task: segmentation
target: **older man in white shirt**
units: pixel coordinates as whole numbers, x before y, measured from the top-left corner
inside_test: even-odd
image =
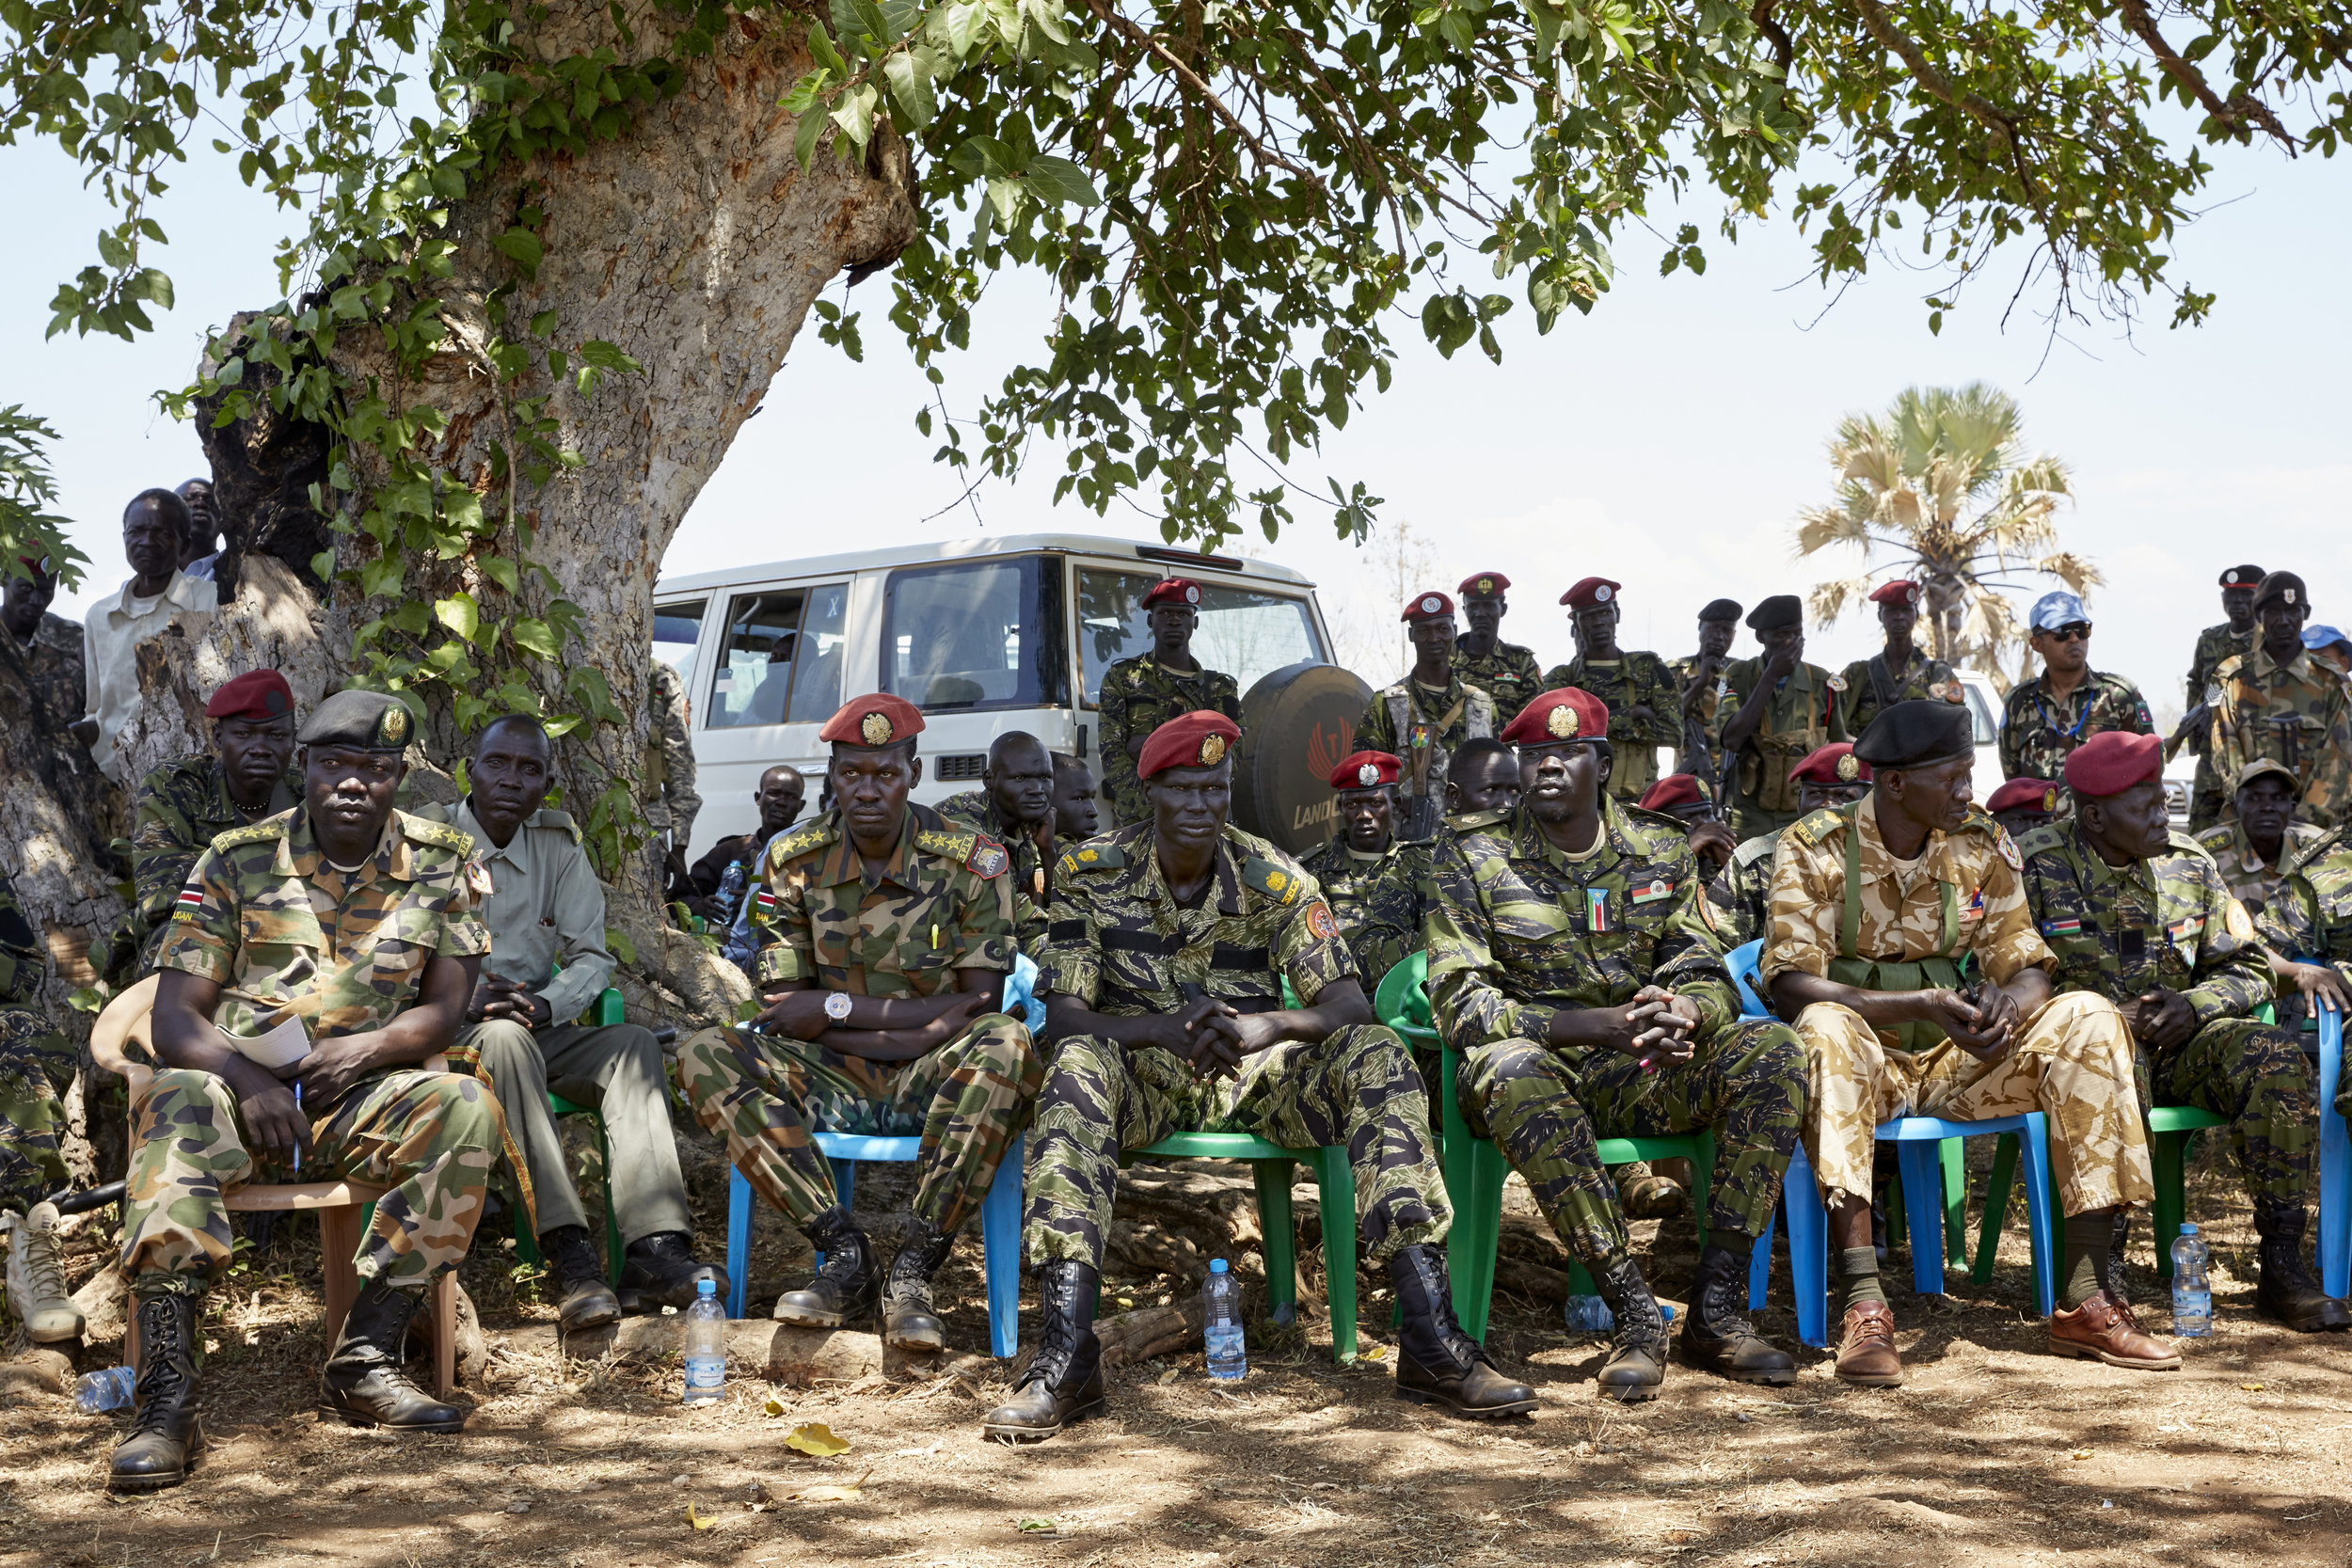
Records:
[[[183,611],[209,613],[216,609],[218,594],[212,583],[184,575],[177,564],[190,519],[186,503],[171,490],[157,488],[141,492],[126,508],[122,521],[124,554],[135,574],[118,593],[93,602],[85,618],[87,712],[76,728],[103,772],[127,787],[133,781],[113,743],[141,702],[135,651],[138,643],[159,634],[174,614]]]

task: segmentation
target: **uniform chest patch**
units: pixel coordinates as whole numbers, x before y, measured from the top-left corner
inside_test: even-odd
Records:
[[[1630,902],[1637,907],[1671,896],[1675,890],[1675,883],[1663,879],[1658,879],[1645,885],[1629,889]]]
[[[780,905],[780,901],[775,894],[766,887],[761,887],[754,895],[753,903],[755,914],[762,916],[772,916]]]
[[[2190,916],[2166,926],[2167,939],[2175,945],[2184,944],[2201,933],[2204,923],[2201,917]]]
[[[2073,937],[2080,935],[2082,927],[2080,919],[2071,917],[2063,919],[2045,921],[2041,927],[2045,936]]]
[[[1594,934],[1603,934],[1616,929],[1607,889],[1586,889],[1587,929]]]
[[[1959,911],[1959,918],[1963,923],[1980,922],[1985,915],[1985,902],[1982,889],[1977,889]]]
[[[178,897],[178,908],[188,910],[201,909],[205,901],[204,894],[199,889],[194,887],[183,887]]]
[[[469,862],[466,868],[466,879],[469,885],[475,894],[485,898],[493,895],[494,889],[492,877],[487,867],[478,862]]]

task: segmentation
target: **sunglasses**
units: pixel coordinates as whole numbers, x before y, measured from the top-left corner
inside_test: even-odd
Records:
[[[2054,628],[2045,628],[2041,634],[2054,641],[2060,642],[2088,640],[2092,628],[2089,623],[2072,623]]]

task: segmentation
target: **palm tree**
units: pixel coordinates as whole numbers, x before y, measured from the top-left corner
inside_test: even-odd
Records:
[[[1881,580],[1908,577],[1923,585],[1922,626],[1932,657],[1983,672],[2004,692],[2027,674],[2030,656],[2022,621],[2000,589],[2032,585],[2012,579],[2019,573],[2054,578],[2080,595],[2105,580],[2089,559],[2056,547],[2055,509],[2071,495],[2068,467],[2055,455],[2027,456],[2022,442],[2020,406],[2008,394],[1981,382],[1960,388],[1907,388],[1882,416],[1852,415],[1842,420],[1827,452],[1839,477],[1835,503],[1804,510],[1796,533],[1800,557],[1839,544],[1855,546],[1867,565],[1862,575],[1819,584],[1807,595],[1815,625],[1827,627],[1849,604],[1861,603]],[[2014,651],[2014,672],[2003,668],[2003,654]]]

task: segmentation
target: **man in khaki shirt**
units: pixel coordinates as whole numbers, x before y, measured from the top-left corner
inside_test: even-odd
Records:
[[[2127,1303],[2106,1288],[2107,1253],[2118,1206],[2153,1201],[2153,1189],[2126,1022],[2112,1002],[2086,990],[2052,997],[2054,958],[2026,908],[2016,845],[1969,800],[1974,744],[1966,708],[1938,701],[1905,701],[1882,711],[1852,753],[1873,769],[1873,793],[1855,803],[1810,814],[1783,832],[1774,873],[1761,974],[1777,1012],[1794,1024],[1807,1050],[1811,1091],[1805,1137],[1847,1282],[1836,1373],[1860,1385],[1898,1385],[1902,1375],[1870,1235],[1871,1166],[1876,1125],[1907,1114],[1972,1120],[2040,1111],[2047,1116],[2051,1164],[2067,1219],[2063,1290],[2047,1331],[2050,1351],[2129,1368],[2177,1368],[2173,1348],[2138,1332]],[[1958,971],[1963,958],[1974,960],[1964,988]]]
[[[428,809],[474,838],[476,887],[492,942],[454,1050],[479,1055],[528,1167],[541,1249],[554,1270],[562,1329],[566,1333],[609,1323],[629,1307],[691,1306],[703,1276],[728,1290],[723,1271],[694,1259],[691,1248],[692,1224],[666,1101],[667,1064],[652,1033],[639,1024],[580,1025],[573,1022],[596,1001],[615,966],[604,941],[604,894],[569,816],[543,808],[552,762],[548,736],[533,719],[510,714],[484,729],[468,769],[472,793],[453,806]],[[572,1102],[597,1107],[608,1138],[612,1201],[625,1249],[618,1298],[607,1284],[548,1099],[550,1085]]]

